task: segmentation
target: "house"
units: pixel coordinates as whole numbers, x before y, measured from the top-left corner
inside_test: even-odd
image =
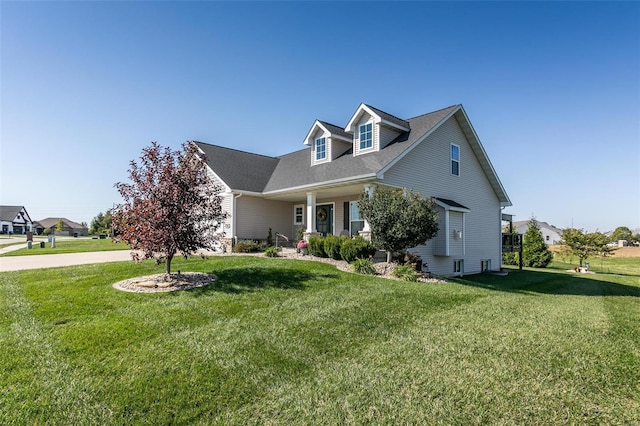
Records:
[[[536,220],[536,223],[542,234],[544,240],[547,245],[554,245],[559,244],[562,239],[562,230],[559,229],[547,223]],[[525,221],[519,221],[513,222],[513,226],[516,231],[521,234],[525,234],[528,228],[529,220]]]
[[[0,234],[25,234],[32,231],[32,221],[24,206],[0,206]]]
[[[371,236],[368,224],[359,214],[356,202],[363,191],[372,191],[378,185],[410,189],[435,200],[439,215],[439,232],[435,238],[411,250],[418,252],[429,271],[439,275],[459,275],[501,268],[501,209],[512,204],[463,108],[459,104],[404,120],[366,104],[360,104],[344,128],[316,119],[302,141],[306,148],[278,157],[271,157],[193,141],[206,156],[211,175],[216,183],[222,186],[223,208],[230,216],[223,225],[225,236],[231,239],[265,239],[269,229],[294,238],[299,227],[303,227],[305,237],[320,234]]]
[[[51,235],[58,235],[62,236],[64,235],[77,237],[78,236],[84,236],[88,235],[88,227],[65,218],[47,218],[34,222],[34,226],[35,232],[39,235],[43,234],[49,228]],[[63,226],[61,232],[56,229],[59,221],[62,221]]]

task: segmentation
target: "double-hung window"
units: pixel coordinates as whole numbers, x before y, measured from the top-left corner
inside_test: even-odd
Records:
[[[315,140],[316,160],[317,161],[326,159],[326,138],[322,137]]]
[[[460,172],[460,149],[459,145],[451,144],[451,174],[457,176],[459,176]]]
[[[357,236],[364,227],[364,220],[360,214],[357,206],[357,202],[353,201],[350,204],[350,236]]]
[[[304,224],[304,206],[302,205],[295,205],[294,208],[294,221],[295,225],[300,225]]]
[[[370,148],[373,146],[372,141],[372,123],[368,123],[359,126],[359,131],[360,149],[362,150]]]

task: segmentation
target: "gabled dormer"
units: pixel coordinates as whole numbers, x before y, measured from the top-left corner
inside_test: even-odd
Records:
[[[334,160],[338,157],[343,154],[351,148],[352,140],[353,136],[347,133],[341,128],[332,124],[318,120],[316,120],[312,126],[303,143],[311,147],[311,165],[322,164]]]
[[[357,109],[345,127],[345,132],[352,134],[353,152],[353,156],[379,151],[401,134],[410,130],[409,124],[406,121],[370,106],[362,103]]]

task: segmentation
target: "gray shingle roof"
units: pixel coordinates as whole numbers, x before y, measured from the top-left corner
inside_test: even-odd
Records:
[[[0,206],[0,220],[10,222],[14,220],[18,214],[23,208],[23,206]]]
[[[324,121],[318,120],[321,124],[327,128],[331,134],[340,136],[351,139],[353,136],[345,131],[344,129],[340,127]]]
[[[311,166],[311,150],[307,148],[278,157],[270,157],[198,142],[194,142],[206,155],[209,166],[231,189],[258,192],[267,192],[284,190],[297,187],[313,185],[335,180],[344,180],[368,175],[373,176],[388,165],[459,106],[456,105],[413,118],[405,121],[376,109],[377,113],[385,114],[384,118],[410,128],[410,132],[404,132],[380,151],[357,156],[353,156],[350,150],[330,162]],[[350,137],[343,129],[322,121],[323,125],[331,126],[331,132],[340,130]]]
[[[354,157],[348,152],[330,162],[312,166],[310,150],[306,149],[289,154],[281,157],[269,181],[264,190],[265,192],[282,190],[288,188],[317,184],[327,181],[374,174],[381,170],[412,145],[415,141],[426,133],[459,106],[455,105],[447,108],[417,117],[408,121],[411,130],[402,134],[395,140],[380,151]]]
[[[46,229],[56,226],[59,220],[62,220],[63,224],[67,227],[72,228],[84,228],[83,225],[70,220],[65,218],[47,218],[34,222],[34,224],[39,225]]]
[[[408,121],[404,120],[385,112],[365,103],[364,105],[376,112],[382,119],[396,124],[406,128],[410,127]]]
[[[277,158],[261,155],[194,141],[194,142],[205,154],[210,168],[233,190],[241,190],[255,192],[262,192],[271,176],[279,160]]]

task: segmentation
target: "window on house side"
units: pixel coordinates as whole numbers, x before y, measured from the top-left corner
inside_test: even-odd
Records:
[[[360,149],[366,149],[372,147],[372,123],[367,123],[369,124],[364,124],[359,126],[360,145]]]
[[[304,224],[304,207],[301,205],[298,205],[294,206],[294,224],[296,225],[300,225]]]
[[[491,264],[490,260],[482,260],[481,263],[481,271],[483,272],[487,272],[491,270]]]
[[[359,231],[361,231],[364,227],[364,220],[360,214],[357,206],[357,202],[353,201],[350,204],[350,235],[355,236],[359,235]]]
[[[454,144],[451,144],[451,174],[457,176],[459,176],[460,170],[460,147]]]
[[[454,260],[454,273],[463,273],[463,260],[459,259],[461,260]]]
[[[316,153],[316,160],[322,160],[326,158],[326,138],[323,137],[321,138],[316,139],[315,143]]]

